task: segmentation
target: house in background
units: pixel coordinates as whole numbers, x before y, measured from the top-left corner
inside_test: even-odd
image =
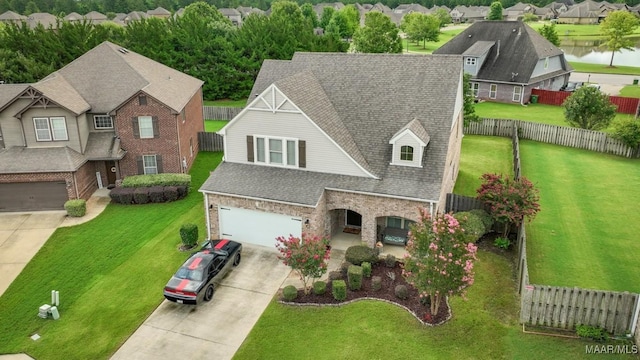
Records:
[[[69,199],[87,198],[99,187],[115,184],[117,180],[130,175],[168,172],[175,173],[188,171],[198,151],[197,132],[204,130],[202,103],[202,81],[175,70],[109,42],[104,42],[66,66],[34,84],[0,84],[0,211],[17,211],[63,209],[64,202]]]
[[[204,196],[209,238],[221,237],[273,247],[277,236],[301,236],[302,232],[328,237],[344,231],[359,233],[362,240],[372,247],[378,239],[406,241],[408,224],[419,219],[418,208],[425,208],[432,213],[444,210],[446,194],[452,191],[458,171],[463,122],[462,57],[442,55],[296,53],[290,61],[268,59],[263,63],[246,107],[220,131],[224,138],[224,159],[200,189]]]
[[[434,54],[458,54],[464,56],[464,70],[472,76],[470,85],[475,97],[480,99],[503,102],[515,102],[523,104],[528,102],[533,88],[552,90],[558,90],[568,82],[570,74],[573,70],[564,57],[564,53],[533,29],[521,21],[484,21],[474,23],[454,38],[435,51]]]

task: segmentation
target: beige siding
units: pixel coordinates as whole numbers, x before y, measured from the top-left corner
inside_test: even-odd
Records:
[[[30,100],[24,99],[19,99],[0,113],[0,126],[2,130],[5,148],[9,148],[15,146],[26,146],[21,121],[13,116],[30,103]]]
[[[77,120],[74,114],[61,108],[50,108],[46,109],[40,108],[32,108],[23,113],[22,120],[24,127],[25,135],[28,147],[56,147],[67,146],[78,152],[81,152]],[[36,117],[65,117],[68,139],[67,141],[36,141],[35,128],[33,120]]]
[[[80,142],[81,151],[80,152],[84,154],[84,152],[86,149],[89,133],[90,129],[94,126],[89,124],[89,122],[93,122],[93,117],[89,116],[85,113],[78,116],[76,119],[78,135]]]
[[[257,135],[292,138],[306,141],[306,170],[318,172],[360,176],[368,175],[362,170],[335,144],[311,122],[302,114],[252,110],[248,110],[229,127],[225,129],[226,133],[225,138],[226,147],[225,160],[229,162],[242,163],[247,163],[247,154],[246,135]]]
[[[397,165],[408,165],[419,166],[421,163],[421,155],[422,149],[420,144],[416,138],[407,132],[395,141],[395,148],[393,154],[393,163]],[[406,145],[413,147],[414,161],[405,161],[401,160],[401,147]]]
[[[549,57],[548,65],[546,70],[544,67],[545,59],[540,59],[537,63],[531,76],[531,79],[545,74],[554,72],[562,69],[561,59],[560,56]]]

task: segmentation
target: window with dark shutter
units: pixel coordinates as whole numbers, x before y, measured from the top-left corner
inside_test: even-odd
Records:
[[[306,141],[302,140],[298,140],[298,166],[301,168],[306,168]]]
[[[254,162],[254,149],[253,136],[249,135],[246,136],[247,148],[247,161],[250,162]]]
[[[155,138],[159,138],[159,124],[157,115],[152,117],[153,136]]]
[[[132,119],[133,135],[135,139],[140,138],[140,134],[139,127],[138,119],[137,117],[133,117]]]
[[[156,160],[157,172],[158,174],[163,173],[162,157],[163,156],[158,154],[157,156],[156,154]]]
[[[146,95],[139,95],[138,97],[139,105],[142,106],[147,105],[147,99]]]
[[[144,167],[143,158],[142,156],[138,156],[136,159],[137,163],[137,174],[140,175],[144,174]]]

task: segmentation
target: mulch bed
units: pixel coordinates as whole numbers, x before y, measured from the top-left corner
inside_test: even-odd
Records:
[[[376,299],[392,303],[401,306],[411,313],[420,321],[427,325],[438,325],[447,321],[451,316],[450,308],[446,299],[441,302],[437,316],[431,316],[429,306],[421,305],[417,290],[406,282],[402,275],[402,270],[401,263],[397,262],[396,266],[392,268],[386,266],[384,261],[380,261],[372,265],[372,273],[370,278],[364,277],[361,290],[353,291],[349,290],[346,275],[341,277],[347,284],[347,297],[345,301],[336,301],[332,295],[331,282],[328,282],[325,294],[321,295],[316,295],[312,292],[306,296],[302,290],[298,290],[298,295],[296,299],[291,302],[281,302],[286,304],[297,305],[338,306],[352,302],[365,299]],[[410,295],[405,300],[398,298],[395,294],[395,287],[398,285],[406,285]],[[371,284],[371,277],[380,276],[382,281],[382,287],[378,290],[373,290]]]

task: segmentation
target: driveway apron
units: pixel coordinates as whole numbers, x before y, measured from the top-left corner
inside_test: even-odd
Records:
[[[243,245],[241,264],[230,272],[217,289],[211,302],[195,306],[176,304],[165,300],[121,347],[111,359],[203,358],[216,359],[231,359],[291,271],[276,258],[276,250],[258,246]]]

